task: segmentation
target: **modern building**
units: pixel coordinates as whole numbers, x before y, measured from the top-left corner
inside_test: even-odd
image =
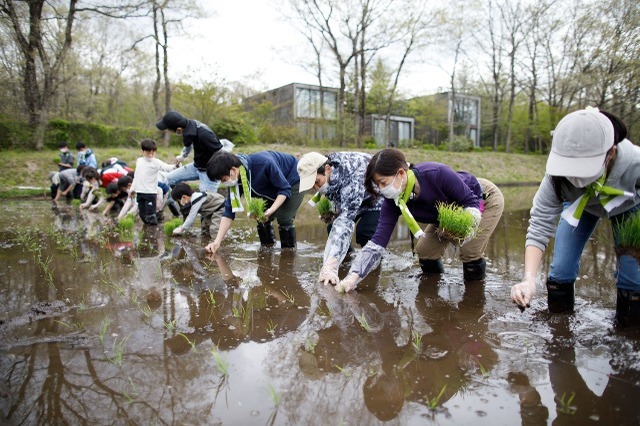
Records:
[[[451,92],[443,92],[428,97],[430,101],[434,101],[436,105],[441,105],[441,108],[434,108],[432,103],[431,110],[437,109],[439,115],[428,124],[423,123],[418,119],[416,123],[416,133],[415,137],[420,141],[437,145],[447,142],[449,138],[449,127],[453,119],[453,124],[454,134],[458,136],[462,135],[467,137],[472,143],[474,147],[480,147],[481,111],[481,98],[478,96],[456,93],[454,102],[452,102]]]
[[[272,118],[276,124],[295,126],[300,132],[311,140],[322,140],[334,138],[336,134],[336,123],[338,112],[337,103],[339,89],[296,83],[292,83],[251,97],[245,100],[248,109],[252,109],[257,103],[270,102],[273,106],[274,110]]]
[[[377,115],[374,114],[366,116],[364,127],[365,134],[372,136],[375,140],[377,145],[381,147],[392,147],[409,146],[413,145],[414,134],[415,130],[415,120],[409,117],[393,116],[389,116],[389,132],[387,132],[387,121],[385,115]]]

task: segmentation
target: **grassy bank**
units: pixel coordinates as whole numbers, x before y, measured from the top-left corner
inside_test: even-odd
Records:
[[[415,149],[402,149],[408,160],[414,163],[425,161],[433,161],[445,163],[457,170],[466,170],[477,176],[486,178],[498,184],[507,185],[529,184],[539,182],[544,174],[546,156],[481,152],[460,153]],[[50,184],[48,177],[50,171],[58,170],[54,161],[58,156],[58,150],[36,151],[3,151],[5,166],[0,169],[0,198],[8,198],[30,196],[45,196]],[[140,157],[140,150],[132,148],[115,148],[111,149],[94,149],[99,163],[110,157],[118,157],[134,167],[136,158]],[[235,153],[250,153],[262,150],[275,150],[290,153],[298,157],[314,148],[279,145],[255,145],[235,147]],[[166,148],[160,147],[157,157],[171,163],[180,150],[175,147]],[[374,153],[378,150],[364,149],[360,151]],[[319,150],[324,154],[329,150]]]

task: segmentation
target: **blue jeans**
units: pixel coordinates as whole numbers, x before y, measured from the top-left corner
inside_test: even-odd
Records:
[[[558,283],[573,283],[578,275],[580,264],[580,257],[589,239],[599,222],[599,218],[585,211],[582,215],[577,227],[572,227],[565,220],[561,219],[556,232],[553,257],[550,269],[549,279]],[[640,271],[637,263],[623,255],[617,262],[614,276],[617,280],[616,284],[618,288],[636,291],[640,291]],[[619,215],[611,217],[614,240],[614,244],[617,248],[617,225],[625,220],[632,214],[639,210],[640,206],[636,207]],[[565,210],[571,203],[565,203]]]
[[[178,183],[182,182],[199,180],[199,188],[200,192],[208,191],[213,192],[217,192],[220,181],[211,181],[208,177],[205,171],[200,171],[195,166],[193,162],[187,165],[176,169],[167,174],[167,183],[172,187]]]

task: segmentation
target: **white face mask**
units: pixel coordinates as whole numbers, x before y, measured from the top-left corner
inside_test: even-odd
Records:
[[[235,178],[231,179],[231,175],[229,175],[229,179],[224,182],[221,182],[219,186],[225,188],[231,187],[235,186],[238,182],[238,180],[237,175]]]
[[[571,177],[567,176],[566,178],[574,187],[579,188],[584,188],[597,180],[604,174],[606,165],[603,165],[602,168],[597,175],[590,177],[583,178]]]
[[[383,188],[379,190],[380,194],[384,197],[388,199],[398,199],[402,191],[402,185],[400,185],[397,189],[394,185],[395,181],[397,177],[397,173],[396,175],[391,183]]]
[[[328,190],[329,186],[327,181],[325,181],[325,183],[319,188],[317,192],[321,194],[326,194],[326,193]]]

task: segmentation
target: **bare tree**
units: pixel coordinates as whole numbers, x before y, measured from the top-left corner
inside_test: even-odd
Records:
[[[7,21],[23,63],[21,72],[22,76],[23,94],[27,111],[29,124],[33,130],[33,148],[42,149],[44,142],[44,136],[52,101],[58,90],[60,71],[71,47],[74,23],[80,13],[98,13],[106,16],[123,17],[136,13],[138,5],[132,3],[111,1],[108,5],[83,5],[77,0],[62,1],[28,0],[21,2],[9,0],[1,0],[0,5],[0,17]]]

